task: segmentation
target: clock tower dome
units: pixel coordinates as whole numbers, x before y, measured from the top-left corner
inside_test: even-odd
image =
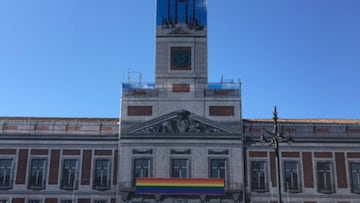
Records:
[[[156,47],[155,80],[155,86],[160,89],[162,93],[170,99],[176,97],[186,98],[203,97],[203,91],[207,86],[207,0],[157,0],[156,31]]]

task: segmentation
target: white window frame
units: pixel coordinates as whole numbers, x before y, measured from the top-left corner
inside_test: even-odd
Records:
[[[60,185],[61,189],[68,190],[77,190],[79,185],[79,177],[80,165],[80,161],[78,157],[65,157],[62,159],[61,176],[61,180]],[[74,172],[74,176],[75,176],[73,181],[73,185],[72,186],[64,185],[65,178],[66,178],[64,173],[65,171],[65,161],[67,161],[68,160],[75,160],[76,162]]]
[[[93,203],[108,203],[108,200],[106,199],[95,199],[94,198]]]
[[[134,157],[133,160],[133,175],[134,179],[139,178],[145,178],[152,177],[152,161],[151,157]],[[136,172],[138,167],[136,164],[138,160],[139,161],[141,160],[145,160],[149,163],[147,165],[147,169],[148,173],[146,177],[143,173],[142,166],[140,169],[142,174],[140,176],[136,176]]]
[[[249,162],[249,177],[250,187],[251,191],[256,192],[267,192],[269,189],[269,182],[268,165],[268,161],[265,159],[251,159]],[[262,162],[263,164],[264,183],[264,188],[254,188],[253,185],[253,165],[254,162]],[[258,184],[256,185],[261,185],[259,184]]]
[[[0,203],[10,203],[10,199],[0,199]]]
[[[301,164],[300,160],[294,159],[287,159],[283,160],[283,175],[284,191],[290,193],[298,193],[302,191],[302,179],[301,168]],[[286,177],[287,173],[287,169],[286,167],[287,163],[296,163],[296,167],[297,183],[298,183],[296,187],[290,187],[288,186]]]
[[[334,176],[335,172],[334,169],[334,165],[332,161],[330,160],[317,160],[315,169],[316,171],[316,176],[317,190],[319,193],[323,193],[328,194],[335,193],[335,187],[336,189]],[[329,173],[330,183],[324,183],[329,186],[331,187],[329,188],[324,188],[324,186],[319,183],[320,178],[322,178],[324,182],[329,182],[329,181],[326,177],[326,173]],[[319,171],[319,164],[328,164],[329,168],[327,171]],[[321,175],[322,177],[319,176]]]
[[[15,165],[15,161],[14,157],[1,157],[0,160],[0,162],[6,160],[11,160],[10,167],[10,171],[6,170],[5,173],[6,176],[9,176],[9,181],[8,185],[5,185],[5,183],[6,179],[0,180],[0,190],[5,190],[12,189],[13,185],[13,180]],[[3,168],[0,164],[0,170],[3,170]]]
[[[353,178],[353,173],[354,169],[352,169],[352,165],[355,164],[359,165],[360,167],[360,162],[358,161],[349,161],[349,174],[351,193],[360,194],[360,169],[358,169],[356,173],[357,175],[356,180],[357,178],[357,183],[354,183]],[[355,184],[357,185],[354,185]]]
[[[98,190],[109,190],[111,187],[111,181],[112,175],[111,177],[112,171],[112,159],[109,157],[99,157],[94,160],[94,165],[93,176],[93,189]],[[104,180],[101,178],[101,185],[97,184],[97,178],[96,174],[98,173],[99,167],[100,166],[97,166],[98,161],[106,161],[108,162],[107,167],[107,174],[103,174],[103,172],[100,168],[100,173],[103,175],[98,177],[103,177],[106,176],[107,178],[108,179]],[[105,180],[105,185],[102,184]]]
[[[28,198],[26,202],[29,203],[42,203],[43,201],[44,200],[35,198],[33,199],[29,198],[29,200]]]
[[[32,157],[30,160],[29,169],[28,188],[34,190],[42,190],[46,188],[47,178],[47,174],[48,166],[47,168],[48,162],[48,158],[46,157]],[[43,167],[42,176],[42,180],[36,182],[41,182],[41,184],[39,185],[34,185],[32,182],[33,165],[33,163],[35,160],[39,160],[43,161]]]
[[[170,167],[171,165],[170,171],[171,169],[170,174],[170,176],[173,178],[189,178],[191,177],[190,170],[191,172],[190,168],[191,170],[190,158],[186,157],[173,157],[171,158],[171,162]],[[179,173],[179,177],[174,176],[175,171],[174,172],[175,168],[174,163],[175,160],[186,160],[186,165],[185,167],[181,167],[175,170],[187,170],[186,171],[186,177],[182,177],[182,172],[177,172]]]

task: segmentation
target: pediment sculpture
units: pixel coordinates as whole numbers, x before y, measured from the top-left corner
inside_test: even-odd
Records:
[[[143,134],[152,133],[189,133],[193,134],[200,133],[222,133],[227,132],[221,129],[202,122],[198,120],[194,119],[190,117],[190,112],[183,110],[179,111],[177,111],[173,116],[168,119],[163,120],[156,123],[151,124],[135,131],[132,132],[135,133],[145,133]]]

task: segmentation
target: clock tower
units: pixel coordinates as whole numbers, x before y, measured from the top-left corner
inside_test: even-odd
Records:
[[[198,98],[203,97],[203,91],[207,86],[207,0],[157,0],[156,31],[156,52],[155,85],[163,95],[170,99],[177,98]]]
[[[156,30],[155,69],[155,82],[150,84],[123,84],[122,108],[121,112],[124,125],[129,121],[129,126],[137,122],[147,121],[169,113],[184,110],[207,119],[219,121],[239,121],[241,116],[240,95],[240,84],[235,82],[227,83],[208,83],[208,69],[207,6],[207,0],[156,0]]]

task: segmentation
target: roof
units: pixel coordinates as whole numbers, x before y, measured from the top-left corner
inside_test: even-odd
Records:
[[[0,117],[0,121],[31,121],[50,122],[115,122],[115,123],[119,122],[119,118],[94,118],[88,117],[90,118],[80,117]]]
[[[283,123],[294,123],[313,124],[360,124],[360,119],[325,119],[317,118],[319,119],[313,118],[311,119],[278,119],[278,122]],[[244,119],[245,122],[261,122],[265,123],[269,122],[273,122],[273,119]]]

